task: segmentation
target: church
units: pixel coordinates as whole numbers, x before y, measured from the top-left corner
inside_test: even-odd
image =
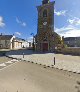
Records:
[[[36,51],[41,51],[45,52],[46,51],[51,51],[49,52],[55,51],[55,50],[58,46],[59,45],[61,44],[61,37],[55,32],[54,31],[54,7],[55,1],[51,2],[49,1],[51,0],[43,0],[42,3],[42,5],[38,6],[37,5],[38,17],[38,22],[37,29],[37,33],[35,37],[35,45],[36,49],[35,47]]]

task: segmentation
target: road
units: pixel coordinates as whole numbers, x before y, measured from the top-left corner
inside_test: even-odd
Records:
[[[0,71],[0,92],[80,92],[79,90],[80,86],[79,84],[80,80],[80,75],[78,74],[73,73],[53,68],[45,67],[44,66],[32,63],[23,61],[21,61],[16,63],[15,63],[10,66],[6,68],[4,68],[1,70]]]
[[[7,67],[11,65],[16,62],[18,62],[18,60],[9,58],[5,56],[0,56],[0,70],[2,70],[2,69]]]
[[[0,56],[0,64],[3,63],[7,62],[7,61],[11,60],[11,59],[4,56]]]

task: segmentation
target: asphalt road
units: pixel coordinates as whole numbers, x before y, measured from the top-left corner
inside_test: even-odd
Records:
[[[11,59],[4,56],[0,56],[0,64],[3,63],[4,63],[11,60]]]
[[[44,66],[38,65],[33,63],[23,62],[20,61],[20,62],[15,63],[8,67],[3,69],[4,70],[0,70],[0,92],[80,92],[79,90],[80,86],[79,84],[80,80],[80,75],[78,74],[74,74],[70,72],[60,70],[53,68],[48,68],[50,67],[44,68]]]

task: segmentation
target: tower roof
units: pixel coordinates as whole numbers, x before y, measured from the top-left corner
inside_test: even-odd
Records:
[[[50,0],[43,0],[42,3],[42,4],[46,4],[50,2]]]

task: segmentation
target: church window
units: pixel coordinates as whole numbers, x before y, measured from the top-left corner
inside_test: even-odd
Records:
[[[43,12],[43,17],[47,17],[47,11],[46,8]]]
[[[47,41],[47,37],[44,37],[43,41]]]

